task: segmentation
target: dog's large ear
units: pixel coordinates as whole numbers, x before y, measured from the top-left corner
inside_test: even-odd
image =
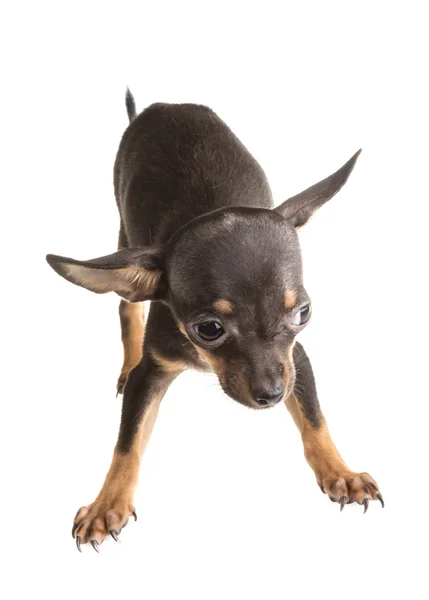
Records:
[[[132,302],[161,298],[163,291],[163,248],[144,247],[130,249],[124,249],[110,255],[86,261],[79,261],[69,258],[49,254],[46,258],[50,266],[60,275],[72,283],[88,289],[96,293],[105,293],[113,291],[122,297]]]
[[[340,190],[347,180],[354,167],[361,150],[360,150],[337,171],[323,180],[295,196],[290,198],[274,209],[277,212],[287,219],[290,223],[296,227],[304,225],[317,209],[329,200]]]

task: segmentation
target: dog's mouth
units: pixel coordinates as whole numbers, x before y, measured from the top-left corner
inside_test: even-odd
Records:
[[[250,390],[243,393],[243,386],[238,385],[238,377],[234,376],[225,377],[219,376],[219,381],[225,394],[235,401],[242,405],[255,410],[264,410],[275,407],[285,401],[290,394],[290,385],[280,397],[273,402],[269,400],[261,400],[257,401],[250,395]]]
[[[286,395],[282,396],[283,397],[275,402],[266,402],[256,401],[251,397],[244,399],[239,398],[235,397],[230,394],[227,394],[232,398],[239,403],[244,405],[249,408],[256,410],[266,410],[274,407],[285,401]]]
[[[252,400],[248,394],[243,394],[238,384],[238,377],[235,375],[225,375],[217,374],[221,387],[224,393],[233,400],[249,408],[257,408],[252,404]]]
[[[252,409],[259,410],[264,410],[272,408],[276,406],[282,402],[284,400],[283,399],[273,403],[261,404],[254,401],[252,401],[252,405],[250,406]]]

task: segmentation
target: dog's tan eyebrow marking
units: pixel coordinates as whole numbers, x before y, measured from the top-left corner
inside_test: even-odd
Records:
[[[295,291],[290,290],[286,292],[285,297],[285,308],[287,309],[291,309],[295,306],[297,298],[297,295]]]
[[[214,302],[213,306],[215,310],[223,314],[230,315],[233,311],[232,307],[230,303],[230,302],[224,299],[220,299],[215,302]]]

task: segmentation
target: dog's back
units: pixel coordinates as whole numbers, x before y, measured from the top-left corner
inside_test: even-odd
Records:
[[[127,94],[127,109],[131,122],[124,134],[119,147],[114,170],[115,193],[121,217],[122,246],[134,246],[165,242],[180,227],[199,215],[227,206],[272,207],[270,188],[262,168],[222,120],[210,109],[204,106],[192,104],[153,104],[136,117],[132,96]]]

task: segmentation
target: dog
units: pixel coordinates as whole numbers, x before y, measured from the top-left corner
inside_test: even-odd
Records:
[[[141,458],[154,426],[160,403],[170,384],[185,369],[215,372],[225,393],[239,403],[254,409],[266,409],[282,402],[286,405],[301,433],[305,456],[322,491],[343,510],[346,503],[360,503],[366,513],[371,499],[385,504],[377,484],[369,474],[350,471],[333,443],[319,404],[311,363],[296,336],[311,319],[311,301],[303,285],[302,264],[297,230],[345,184],[359,156],[360,150],[336,172],[274,208],[271,191],[263,169],[223,121],[209,107],[193,104],[152,104],[137,116],[134,98],[127,89],[126,105],[130,123],[122,137],[114,166],[114,189],[120,216],[118,252],[84,262],[51,254],[46,257],[50,266],[66,280],[97,293],[116,292],[121,298],[119,311],[125,357],[116,390],[123,395],[120,429],[113,459],[101,491],[93,503],[81,508],[76,514],[72,530],[78,549],[88,541],[98,553],[100,544],[110,535],[116,540],[131,515],[137,519],[133,500]],[[143,301],[152,301],[146,325]]]

